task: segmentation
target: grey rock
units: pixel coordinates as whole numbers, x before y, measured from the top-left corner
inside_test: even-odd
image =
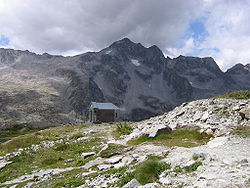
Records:
[[[154,129],[149,132],[151,132],[148,137],[155,137],[162,134],[168,134],[172,132],[172,129],[169,127],[165,125],[161,127],[159,126],[158,128],[158,126],[154,128]]]
[[[100,164],[102,165],[98,165],[97,168],[100,170],[107,170],[114,167],[112,166],[114,165],[104,164]]]
[[[164,185],[168,185],[171,184],[171,180],[167,178],[163,177],[159,179],[159,182]]]
[[[121,156],[115,156],[117,157],[113,157],[105,161],[108,163],[111,164],[115,164],[121,161],[123,157]]]
[[[246,107],[240,110],[239,113],[243,121],[245,118],[246,120],[250,120],[250,106]]]
[[[123,188],[137,188],[141,185],[140,184],[136,179],[132,179],[132,180],[122,187]]]
[[[8,165],[12,163],[11,161],[0,160],[0,170]]]
[[[91,156],[96,155],[96,153],[94,152],[91,152],[87,153],[83,153],[82,152],[81,157],[86,158],[90,157]]]
[[[76,159],[71,158],[66,160],[65,159],[65,163],[69,163],[74,161]]]
[[[208,135],[213,135],[214,133],[212,129],[208,129],[204,132]]]
[[[247,159],[243,159],[242,158],[241,163],[249,163]]]

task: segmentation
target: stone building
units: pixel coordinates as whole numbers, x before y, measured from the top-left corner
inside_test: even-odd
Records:
[[[92,122],[114,122],[118,121],[119,115],[119,108],[113,104],[111,103],[103,103],[91,102],[91,104],[89,110],[89,121]]]

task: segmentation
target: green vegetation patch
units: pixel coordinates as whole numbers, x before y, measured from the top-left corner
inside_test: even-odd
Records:
[[[83,137],[84,137],[84,135],[80,133],[76,134],[75,134],[70,137],[70,139],[77,139]]]
[[[175,130],[168,134],[164,134],[157,136],[153,138],[150,138],[146,136],[142,136],[134,140],[129,141],[128,143],[132,145],[137,145],[146,142],[153,142],[157,144],[170,146],[189,147],[193,147],[201,145],[207,143],[211,137],[211,135],[208,135],[204,133],[200,134],[199,129],[187,128],[182,128],[184,129],[179,129]]]
[[[6,142],[7,141],[15,137],[26,134],[33,132],[35,132],[39,130],[40,129],[32,129],[32,127],[30,125],[26,124],[18,124],[11,127],[0,131],[0,143]]]
[[[173,171],[173,172],[178,173],[188,173],[196,171],[198,167],[202,165],[202,162],[196,162],[190,166],[182,168],[180,166],[176,166]]]
[[[213,98],[217,99],[250,99],[250,91],[246,91],[248,90],[244,91],[235,91],[223,94],[224,95],[217,96]]]
[[[63,144],[65,143],[55,145],[55,146],[49,148],[45,148],[41,149],[36,152],[31,152],[27,153],[23,152],[21,156],[18,156],[11,159],[14,162],[3,168],[0,172],[0,183],[13,179],[22,175],[31,173],[32,171],[41,169],[58,168],[58,167],[63,168],[81,166],[88,162],[88,161],[92,160],[96,158],[96,156],[92,156],[88,158],[84,159],[81,156],[82,153],[91,151],[95,152],[99,152],[100,148],[97,147],[101,145],[101,140],[97,138],[92,139],[88,140],[77,143]],[[64,162],[69,159],[74,159],[70,162]],[[95,149],[92,148],[96,145]]]
[[[108,158],[115,155],[120,154],[126,151],[127,150],[127,146],[116,144],[108,144],[108,146],[104,151],[103,149],[100,153],[100,156],[104,158]]]
[[[148,159],[137,166],[136,165],[133,171],[130,170],[128,173],[127,168],[127,167],[120,169],[118,175],[122,175],[118,178],[120,179],[113,185],[116,187],[122,187],[133,179],[137,179],[138,182],[143,185],[157,181],[159,179],[159,175],[163,172],[168,169],[171,169],[171,165],[160,161],[160,158],[156,156],[152,156]]]
[[[39,136],[35,134],[37,133],[31,133],[29,134],[28,134],[16,137],[12,139],[7,142],[0,144],[0,156],[5,154],[8,153],[18,150],[20,148],[30,147],[30,146],[34,144],[38,144],[42,141],[44,141],[44,139],[40,137],[37,137]]]
[[[237,135],[244,138],[249,138],[250,136],[250,126],[243,126],[245,127],[241,126],[239,127],[232,132],[234,133],[232,134]]]
[[[198,167],[202,165],[202,162],[196,162],[190,166],[184,168],[185,170],[185,172],[189,173],[197,170]]]
[[[65,187],[76,187],[80,186],[84,184],[84,180],[81,176],[82,173],[85,172],[84,169],[77,169],[61,173],[58,175],[54,175],[49,179],[42,182],[36,184],[30,187],[48,187],[52,188]]]
[[[124,173],[119,179],[118,182],[115,183],[115,187],[122,187],[132,180],[133,179],[135,178],[134,173],[135,172],[126,172],[128,173]]]
[[[145,185],[145,184],[154,182],[158,180],[160,174],[164,171],[171,168],[170,164],[165,163],[160,161],[161,160],[155,159],[148,159],[148,160],[142,163],[136,168],[134,172],[134,177],[141,183],[139,184]]]
[[[88,125],[76,125],[78,126],[59,127],[55,127],[39,131],[34,132],[33,133],[31,129],[31,133],[30,133],[15,137],[8,141],[0,144],[0,156],[2,156],[8,153],[16,151],[20,148],[24,148],[29,147],[34,144],[38,144],[42,142],[43,141],[54,141],[63,138],[67,136],[69,132],[73,132],[76,129],[84,128]]]
[[[133,129],[131,125],[132,124],[130,124],[126,122],[122,123],[120,123],[116,124],[116,129],[113,134],[114,134],[114,136],[118,137],[122,135],[127,135],[131,133],[132,133]]]

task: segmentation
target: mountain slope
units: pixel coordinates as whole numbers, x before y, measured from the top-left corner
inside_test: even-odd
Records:
[[[231,68],[230,69],[226,71],[226,75],[227,75],[233,79],[235,81],[233,86],[236,90],[239,89],[250,90],[250,64],[245,65],[239,64],[237,64]]]
[[[11,125],[28,123],[34,126],[55,125],[66,124],[86,120],[88,116],[88,106],[91,101],[102,102],[111,102],[121,107],[121,118],[124,120],[141,120],[170,110],[183,102],[207,97],[227,91],[235,89],[249,89],[248,75],[242,78],[240,73],[231,74],[232,72],[223,73],[216,64],[212,58],[179,57],[174,59],[166,58],[157,46],[153,46],[146,48],[139,43],[137,44],[126,38],[112,44],[108,47],[98,52],[90,52],[71,57],[56,56],[45,53],[41,55],[35,54],[28,51],[23,51],[7,49],[0,49],[0,121],[1,127],[6,127]]]

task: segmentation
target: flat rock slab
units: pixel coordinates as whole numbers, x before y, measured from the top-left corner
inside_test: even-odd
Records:
[[[207,146],[211,148],[213,148],[223,145],[229,140],[228,137],[217,137],[207,143]]]
[[[115,156],[117,157],[113,157],[111,158],[106,160],[107,163],[111,164],[115,164],[121,161],[123,157],[121,156]]]
[[[114,165],[106,164],[100,164],[102,165],[98,165],[97,168],[100,170],[107,170],[114,167],[112,166]]]
[[[94,155],[96,155],[96,153],[94,152],[91,152],[87,153],[82,153],[81,155],[82,159],[83,157],[84,159]]]
[[[6,165],[13,163],[11,161],[9,162],[2,160],[4,161],[0,161],[0,169],[4,168],[6,166],[8,166]]]

